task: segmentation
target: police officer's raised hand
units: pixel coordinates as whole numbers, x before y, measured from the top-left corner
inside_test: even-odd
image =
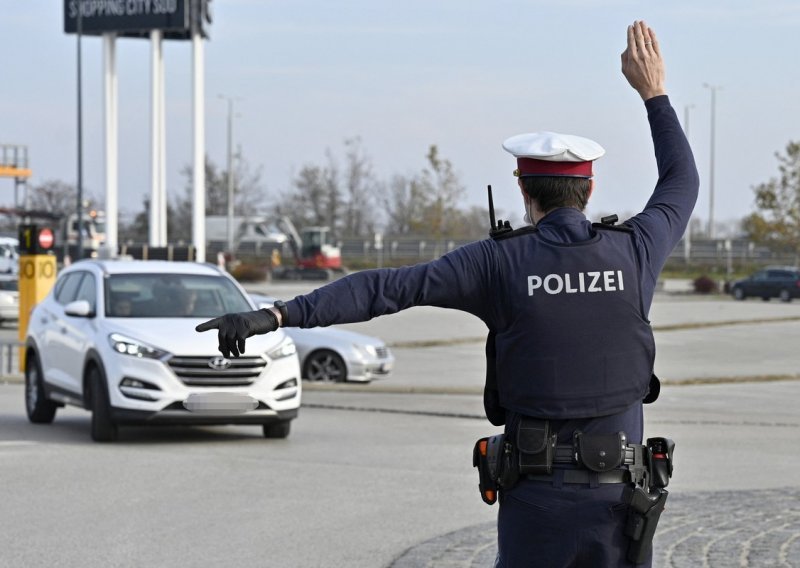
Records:
[[[253,335],[266,333],[277,330],[280,326],[277,316],[269,309],[261,309],[254,311],[228,314],[205,322],[196,326],[196,332],[202,332],[214,329],[218,329],[219,350],[224,357],[239,357],[245,350],[245,340]]]
[[[622,64],[622,72],[632,87],[639,93],[643,100],[647,100],[653,97],[666,94],[664,65],[655,33],[643,21],[637,21],[627,28],[627,47],[621,56]]]

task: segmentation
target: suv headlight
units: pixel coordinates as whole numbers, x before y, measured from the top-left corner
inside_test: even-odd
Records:
[[[292,340],[287,337],[284,341],[275,348],[268,352],[267,355],[273,360],[291,356],[295,355],[297,351],[296,346]]]
[[[168,352],[154,347],[142,342],[117,333],[113,333],[109,335],[109,341],[113,350],[119,353],[136,357],[145,358],[160,359],[168,355]]]

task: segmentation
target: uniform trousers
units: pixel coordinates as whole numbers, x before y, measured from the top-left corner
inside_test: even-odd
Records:
[[[642,564],[634,564],[625,559],[630,540],[624,534],[628,506],[623,501],[624,483],[595,485],[583,484],[560,484],[559,470],[554,470],[554,482],[523,479],[512,489],[500,493],[498,520],[498,553],[495,568],[562,568],[651,566],[652,557]]]

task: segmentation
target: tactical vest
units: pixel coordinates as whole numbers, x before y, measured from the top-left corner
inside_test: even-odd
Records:
[[[533,228],[521,229],[497,238],[501,288],[498,292],[506,325],[494,331],[497,391],[500,407],[525,415],[553,419],[572,419],[598,417],[618,413],[646,396],[652,375],[655,353],[654,337],[643,307],[637,256],[631,232],[622,228],[595,225],[596,235],[587,241],[566,244],[546,242]]]

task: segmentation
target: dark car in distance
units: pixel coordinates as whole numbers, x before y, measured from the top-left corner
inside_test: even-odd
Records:
[[[772,298],[778,298],[784,302],[789,302],[794,298],[800,298],[800,269],[792,267],[766,267],[747,278],[734,282],[730,289],[732,296],[738,300],[743,300],[749,297],[759,297],[766,301]]]

